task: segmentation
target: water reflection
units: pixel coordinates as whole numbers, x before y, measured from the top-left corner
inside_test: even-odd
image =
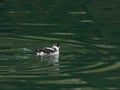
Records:
[[[36,58],[42,62],[45,62],[50,64],[54,64],[59,63],[59,55],[47,55],[45,56],[36,56]]]

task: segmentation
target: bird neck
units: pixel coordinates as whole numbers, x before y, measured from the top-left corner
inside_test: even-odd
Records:
[[[59,47],[55,46],[51,47],[56,51],[59,51]]]

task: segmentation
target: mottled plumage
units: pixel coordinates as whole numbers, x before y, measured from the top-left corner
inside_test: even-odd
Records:
[[[51,47],[53,48],[48,47],[44,48],[40,48],[35,51],[36,55],[38,56],[51,55],[59,55],[59,51],[60,45],[58,44],[56,44]]]

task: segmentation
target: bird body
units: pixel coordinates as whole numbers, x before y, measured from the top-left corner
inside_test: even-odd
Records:
[[[40,48],[35,51],[36,55],[39,56],[54,55],[59,55],[59,53],[60,45],[58,44],[56,44],[51,47]]]

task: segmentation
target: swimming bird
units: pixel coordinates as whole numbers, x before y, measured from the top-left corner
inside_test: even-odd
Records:
[[[53,55],[59,55],[60,44],[59,46],[59,44],[55,44],[51,47],[40,48],[35,51],[36,55],[36,56],[40,56]]]

